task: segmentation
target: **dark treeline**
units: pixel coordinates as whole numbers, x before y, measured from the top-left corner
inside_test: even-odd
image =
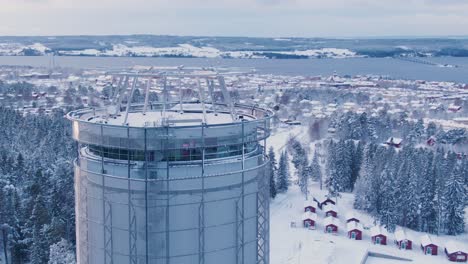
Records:
[[[0,107],[0,221],[2,233],[2,259],[8,259],[8,263],[49,263],[49,253],[54,260],[50,263],[70,263],[75,241],[73,171],[72,161],[76,155],[76,147],[71,138],[71,126],[64,118],[64,112],[56,111],[49,115],[32,115],[24,116],[13,110]]]

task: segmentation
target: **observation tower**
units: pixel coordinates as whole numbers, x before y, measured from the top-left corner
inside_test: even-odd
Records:
[[[269,264],[269,177],[267,168],[269,161],[265,155],[266,139],[270,134],[271,111],[254,106],[234,103],[224,81],[240,73],[208,69],[153,68],[145,71],[111,73],[115,81],[109,103],[101,108],[72,111],[66,116],[73,124],[73,138],[77,141],[79,154],[75,164],[77,263],[108,264],[162,263],[167,264]]]

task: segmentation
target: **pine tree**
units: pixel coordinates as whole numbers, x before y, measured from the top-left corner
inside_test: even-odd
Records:
[[[397,181],[394,169],[395,163],[393,162],[389,162],[386,167],[383,171],[381,175],[381,184],[379,192],[382,196],[381,201],[381,207],[378,213],[380,218],[380,223],[386,227],[388,231],[393,232],[395,229],[399,219],[398,218],[400,201],[397,200],[400,196],[399,190],[396,186]]]
[[[76,261],[72,246],[67,240],[61,239],[60,241],[50,246],[50,250],[49,255],[50,256],[48,264],[74,264],[77,262]]]
[[[446,186],[446,192],[445,196],[446,200],[447,224],[446,228],[449,235],[455,235],[459,234],[463,232],[465,227],[464,218],[464,211],[466,199],[466,193],[464,185],[464,179],[463,170],[461,166],[457,165],[447,181]]]
[[[320,187],[321,190],[322,188],[322,174],[321,169],[318,158],[318,154],[315,150],[311,166],[311,171],[312,179],[319,181]]]
[[[354,148],[354,146],[350,146],[348,147],[355,149],[354,150],[351,156],[351,164],[350,187],[351,191],[353,190],[361,168],[363,156],[364,144],[362,141],[359,141],[358,145]]]
[[[299,184],[301,192],[302,192],[305,197],[305,200],[308,200],[309,192],[309,182],[311,178],[312,173],[312,169],[311,166],[303,166],[300,172]]]
[[[32,264],[42,264],[48,262],[48,255],[49,251],[47,231],[47,223],[49,222],[49,218],[47,210],[47,206],[44,199],[42,195],[38,195],[35,200],[34,208],[31,216],[32,228],[32,237],[31,254],[30,256]]]
[[[290,183],[289,176],[288,160],[288,156],[287,152],[282,152],[280,156],[279,165],[278,164],[277,184],[277,192],[279,193],[283,193],[287,192]]]
[[[269,169],[268,167],[269,172],[270,184],[270,197],[274,199],[275,198],[277,194],[276,185],[277,170],[276,165],[276,160],[274,151],[273,147],[270,147],[268,157],[269,155],[270,162]]]

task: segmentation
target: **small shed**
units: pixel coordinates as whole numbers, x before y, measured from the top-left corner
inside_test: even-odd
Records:
[[[336,218],[338,215],[337,209],[336,205],[332,204],[328,204],[324,206],[323,209],[324,212],[326,217],[331,216]]]
[[[404,141],[400,138],[391,137],[384,143],[390,146],[392,146],[396,148],[400,148],[402,145],[402,141]]]
[[[467,248],[453,241],[450,241],[446,243],[445,248],[445,252],[447,256],[448,260],[452,261],[453,262],[467,262],[467,257],[468,259],[467,252]]]
[[[437,140],[436,139],[434,136],[432,136],[428,138],[426,142],[427,145],[429,146],[433,146],[435,145]]]
[[[331,216],[324,218],[324,225],[325,229],[323,230],[327,233],[331,233],[334,234],[338,233],[339,220],[336,218]]]
[[[406,233],[403,229],[398,229],[400,230],[395,231],[395,242],[399,248],[400,249],[408,250],[412,250],[412,240],[409,239]]]
[[[363,225],[361,223],[353,221],[349,222],[348,221],[347,226],[348,238],[356,240],[362,240]]]
[[[452,104],[448,106],[448,110],[451,112],[455,113],[459,112],[462,108],[463,107],[453,104]]]
[[[346,220],[347,223],[354,222],[355,222],[359,223],[360,221],[353,211],[348,211],[350,212],[347,212],[345,216]]]
[[[426,255],[438,255],[438,247],[432,240],[430,236],[426,234],[421,237],[421,248]]]
[[[303,226],[304,228],[315,229],[316,225],[317,217],[316,213],[310,212],[304,212],[302,218]]]
[[[317,205],[320,209],[324,208],[322,207],[328,204],[332,204],[334,205],[337,203],[330,198],[326,196],[322,196],[324,197],[314,197],[313,199],[317,204]]]
[[[304,206],[303,204],[304,212],[311,212],[316,213],[316,206],[310,201],[304,201]]]
[[[388,234],[386,230],[380,226],[375,226],[370,229],[372,243],[374,244],[381,245],[387,245],[387,240]]]

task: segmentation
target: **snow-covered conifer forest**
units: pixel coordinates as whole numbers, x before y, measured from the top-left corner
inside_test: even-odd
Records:
[[[265,151],[270,159],[271,227],[271,264],[304,263],[312,256],[319,263],[357,263],[368,249],[413,259],[418,264],[447,262],[443,249],[446,241],[455,241],[466,248],[468,244],[467,224],[468,148],[467,120],[468,106],[467,84],[401,80],[378,76],[277,76],[261,74],[251,74],[241,77],[233,76],[225,79],[235,102],[252,104],[273,109],[276,115],[272,122],[272,134]],[[0,70],[0,116],[0,190],[1,260],[6,263],[74,263],[75,233],[73,163],[77,150],[71,136],[71,124],[63,117],[68,110],[85,107],[97,107],[106,105],[115,87],[103,71],[80,72],[63,70],[60,76],[47,78],[35,72],[43,69],[13,67]],[[325,196],[337,203],[339,230],[335,237],[322,231],[324,220],[323,211],[318,209],[317,229],[312,231],[301,226],[304,201],[314,203]],[[363,241],[355,242],[346,237],[346,215],[351,212],[359,216],[364,227]],[[419,237],[427,233],[440,244],[440,255],[432,258],[421,253]],[[393,243],[395,231],[404,229],[414,240],[413,252],[401,252]],[[386,247],[373,247],[368,230],[374,226],[380,226],[389,232],[390,239]],[[138,84],[134,99],[136,103],[143,99],[144,84]],[[196,98],[197,90],[187,84],[183,94]],[[158,93],[150,93],[150,100],[159,101]]]

